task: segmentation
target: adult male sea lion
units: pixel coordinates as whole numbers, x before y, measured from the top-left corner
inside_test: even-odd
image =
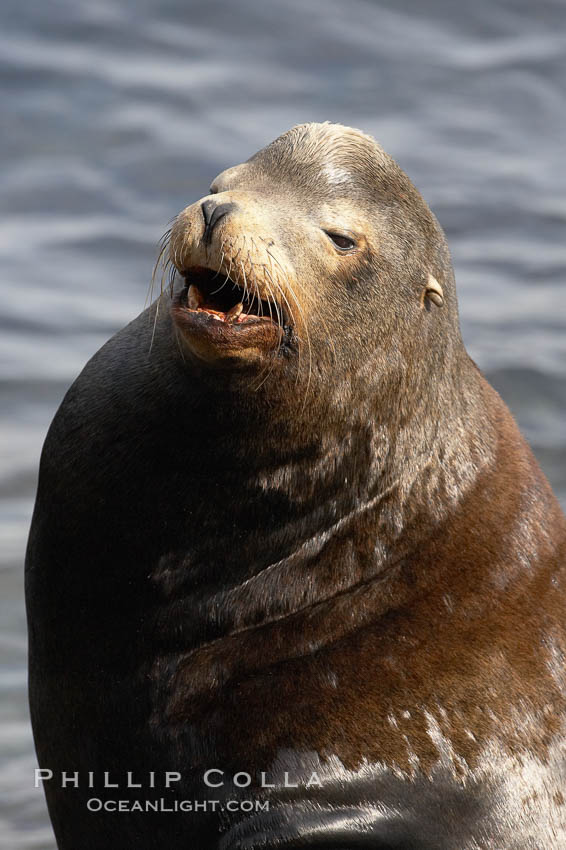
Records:
[[[564,648],[566,519],[505,405],[469,359],[460,336],[452,268],[443,233],[422,198],[394,161],[368,135],[339,125],[307,124],[290,130],[244,163],[217,176],[208,195],[179,214],[167,241],[169,258],[186,285],[176,286],[170,310],[167,294],[101,349],[68,392],[46,439],[27,561],[31,705],[36,746],[60,850],[347,848],[548,850],[566,847],[564,727],[565,709]]]

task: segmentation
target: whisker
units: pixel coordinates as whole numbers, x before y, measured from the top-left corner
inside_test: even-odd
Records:
[[[168,285],[170,299],[173,297],[174,285],[175,279],[177,272],[176,268],[171,264],[169,271],[169,287]]]
[[[316,300],[316,296],[310,296],[307,292],[303,292],[315,314],[317,319],[321,322],[325,329],[327,337],[333,353],[333,362],[336,363],[337,359],[336,349],[331,334]],[[272,255],[267,247],[267,253],[271,255],[282,269],[282,267],[277,258]],[[306,326],[304,331],[307,331]]]
[[[226,278],[222,284],[215,290],[210,293],[212,295],[216,294],[222,290],[226,284],[229,279],[230,278]]]
[[[158,254],[153,267],[149,288],[144,303],[144,310],[152,300],[155,281],[158,268],[162,265],[164,255],[167,250],[171,236],[172,228],[169,228],[160,239],[158,244],[160,247]]]
[[[285,271],[275,256],[266,247],[266,252],[271,259],[275,261],[281,270],[290,296],[294,300],[301,318],[301,325],[305,332],[307,339],[307,345],[309,361],[309,366],[307,384],[303,401],[303,410],[310,387],[312,372],[312,346],[304,311],[292,287]],[[278,289],[283,297],[284,297],[289,308],[291,310],[288,300],[286,298],[282,288],[277,280]],[[299,358],[300,356],[300,345],[299,347]]]
[[[181,356],[182,360],[186,363],[186,359],[184,350],[181,342],[180,333],[179,329],[174,325],[174,332],[175,340]]]
[[[156,302],[155,316],[153,324],[152,332],[149,349],[148,356],[150,358],[154,342],[159,310],[160,303],[161,299],[161,296]]]
[[[262,380],[254,388],[256,392],[265,382],[275,367],[275,355],[281,350],[282,338],[280,337],[276,347],[273,350],[273,356],[270,366]],[[286,297],[280,286],[273,278],[266,264],[262,264],[264,273],[271,281],[287,304],[291,320],[294,322],[292,310]],[[283,323],[280,315],[278,302],[269,283],[265,281],[271,297],[268,302],[270,309],[270,317],[273,318],[271,309],[272,300],[278,315],[278,324],[283,328]],[[262,378],[263,373],[258,377]]]
[[[242,261],[240,261],[240,265],[241,267],[244,280],[244,288],[243,286],[244,292],[244,296],[245,296],[247,288],[247,280],[244,265]]]
[[[223,240],[220,247],[221,257],[219,267],[215,275],[213,276],[215,277],[219,275],[224,263],[225,252],[224,251],[225,240]]]

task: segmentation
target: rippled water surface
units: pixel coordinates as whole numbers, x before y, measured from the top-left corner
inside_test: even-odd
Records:
[[[2,2],[0,34],[2,145],[0,150],[1,368],[0,534],[1,538],[1,780],[0,848],[54,848],[41,792],[33,789],[34,754],[27,712],[22,560],[33,501],[39,453],[46,429],[64,392],[92,352],[144,307],[158,239],[174,213],[206,192],[213,175],[242,160],[295,122],[329,119],[358,126],[375,135],[413,178],[446,229],[456,268],[464,334],[470,352],[508,402],[560,496],[566,504],[566,169],[564,165],[566,130],[566,8],[562,0],[453,2],[449,0],[403,0],[396,2],[297,0],[193,3],[179,0]]]

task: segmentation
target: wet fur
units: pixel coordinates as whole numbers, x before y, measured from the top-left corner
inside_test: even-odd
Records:
[[[290,131],[254,158],[219,177],[217,191],[251,191],[271,205],[278,192],[312,200],[313,209],[338,195],[370,227],[366,248],[340,265],[322,253],[314,275],[311,241],[276,244],[283,265],[289,264],[310,334],[310,360],[299,350],[271,361],[269,378],[253,390],[254,369],[211,367],[182,350],[167,295],[101,348],[69,391],[51,427],[44,450],[27,562],[31,710],[39,763],[56,771],[182,771],[174,796],[192,799],[203,795],[202,770],[272,772],[278,788],[256,794],[272,800],[269,814],[99,815],[85,812],[86,788],[73,792],[45,784],[60,850],[107,848],[351,848],[558,850],[566,844],[564,737],[564,579],[566,519],[504,404],[467,356],[460,338],[452,270],[442,231],[423,200],[395,163],[368,136],[332,125],[307,125]],[[314,766],[323,778],[323,789],[281,789],[282,771],[305,777]],[[444,307],[423,306],[422,292],[431,273],[443,286]],[[121,790],[107,796],[162,796]],[[313,293],[326,325],[315,321]]]

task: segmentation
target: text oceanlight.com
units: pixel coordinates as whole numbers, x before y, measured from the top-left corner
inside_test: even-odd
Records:
[[[87,809],[92,812],[98,812],[102,811],[120,813],[143,812],[167,812],[171,813],[184,812],[209,812],[226,811],[233,812],[237,811],[246,812],[269,811],[269,800],[241,799],[229,799],[224,801],[216,800],[167,800],[163,798],[151,800],[126,800],[91,798],[86,803]]]

